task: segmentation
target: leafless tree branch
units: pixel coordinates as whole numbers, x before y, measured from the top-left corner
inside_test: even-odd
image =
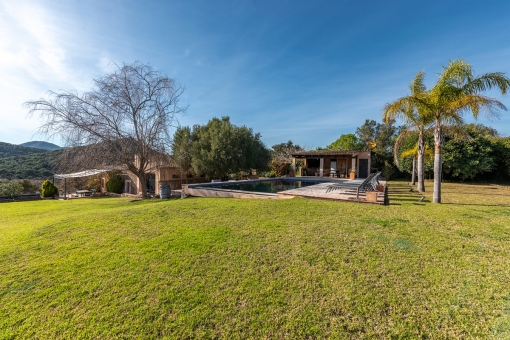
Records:
[[[166,77],[148,65],[138,62],[131,64],[115,65],[117,69],[113,72],[93,80],[94,85],[91,91],[80,94],[74,91],[49,92],[49,98],[26,102],[25,106],[29,109],[29,116],[38,115],[42,118],[43,122],[39,129],[40,133],[49,136],[60,135],[65,144],[68,148],[62,158],[69,170],[106,166],[121,166],[130,171],[139,178],[142,184],[142,194],[146,194],[146,173],[150,172],[168,160],[171,131],[178,114],[186,113],[187,106],[179,106],[179,99],[185,89],[176,80]]]

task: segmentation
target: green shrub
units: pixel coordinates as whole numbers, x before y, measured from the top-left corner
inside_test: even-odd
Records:
[[[394,173],[395,171],[394,166],[387,161],[385,161],[384,164],[382,171],[382,176],[388,181]]]
[[[86,188],[90,190],[91,189],[97,190],[95,191],[97,192],[101,192],[101,181],[100,177],[96,176],[92,177],[89,177],[86,186]]]
[[[11,182],[9,183],[0,183],[0,196],[8,196],[13,199],[14,196],[21,195],[23,192],[23,187],[20,183],[16,182]]]
[[[46,197],[52,197],[56,194],[58,194],[58,188],[49,180],[45,180],[42,185],[42,197],[48,198]]]
[[[31,181],[27,179],[25,179],[19,183],[23,186],[23,193],[27,194],[31,194],[37,192],[39,189],[39,187]]]
[[[287,175],[287,174],[291,169],[291,164],[287,162],[278,162],[273,160],[270,165],[271,168],[271,172],[274,172],[276,177],[281,177]]]
[[[107,192],[117,193],[118,194],[122,193],[122,189],[123,181],[120,172],[115,172],[110,174],[110,177],[106,185]]]

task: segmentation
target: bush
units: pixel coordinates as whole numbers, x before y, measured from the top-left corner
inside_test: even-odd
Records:
[[[42,197],[48,198],[46,197],[52,197],[57,194],[58,194],[58,189],[51,181],[47,180],[45,180],[42,185]]]
[[[272,172],[274,172],[276,177],[281,177],[287,175],[287,174],[291,169],[291,164],[286,162],[278,162],[273,160],[270,165]]]
[[[263,172],[260,173],[260,177],[273,178],[277,177],[276,176],[274,171],[272,169],[271,171],[267,171]]]
[[[101,180],[99,176],[95,176],[93,177],[89,177],[87,182],[86,187],[88,190],[93,189],[97,191],[95,192],[101,192]]]
[[[12,182],[10,183],[0,183],[0,196],[8,196],[12,198],[23,193],[23,187],[20,183],[16,182]]]
[[[39,189],[39,187],[28,179],[25,179],[19,183],[23,186],[23,193],[28,194],[36,193]]]
[[[391,164],[387,161],[385,161],[384,164],[382,172],[382,176],[384,177],[387,182],[395,172],[395,170],[392,164]]]
[[[122,189],[123,181],[120,172],[115,172],[110,174],[110,177],[106,185],[107,192],[110,192],[120,194],[122,193]]]

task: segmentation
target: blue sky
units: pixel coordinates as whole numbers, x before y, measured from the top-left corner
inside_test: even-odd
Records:
[[[222,1],[14,1],[0,0],[0,141],[16,144],[45,138],[34,134],[39,122],[37,117],[27,118],[23,102],[46,97],[46,91],[63,89],[85,91],[91,88],[91,79],[111,70],[110,60],[120,63],[138,60],[150,64],[187,87],[181,103],[190,105],[186,115],[179,117],[180,125],[204,124],[213,117],[229,115],[234,124],[252,127],[268,146],[289,140],[311,148],[328,145],[344,133],[351,133],[367,119],[380,120],[383,105],[408,93],[408,85],[418,71],[425,71],[427,85],[432,85],[441,69],[450,59],[465,58],[478,73],[498,71],[510,73],[510,1],[276,1],[272,0]],[[497,121],[479,121],[496,128],[503,134],[510,135],[510,110]],[[490,93],[510,107],[510,99],[497,93]],[[59,145],[60,139],[49,139]]]

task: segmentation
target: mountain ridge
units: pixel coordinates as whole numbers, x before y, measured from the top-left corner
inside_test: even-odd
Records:
[[[3,158],[15,156],[23,156],[32,154],[48,152],[50,150],[39,149],[41,148],[35,148],[18,145],[2,142],[0,142],[0,158]]]
[[[43,141],[31,141],[29,142],[28,142],[20,144],[20,146],[33,148],[47,150],[54,151],[52,150],[57,150],[61,149],[61,147],[55,144]]]

